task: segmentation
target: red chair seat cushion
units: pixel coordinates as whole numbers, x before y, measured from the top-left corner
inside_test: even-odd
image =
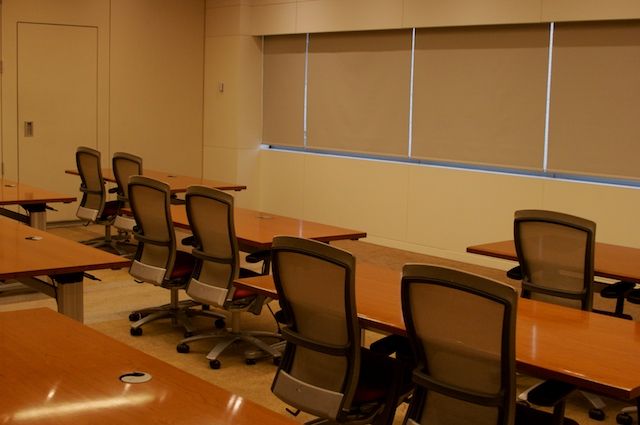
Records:
[[[233,300],[255,296],[257,294],[256,293],[248,289],[242,288],[236,288],[233,295]]]
[[[121,206],[121,202],[116,200],[117,201],[110,201],[106,202],[102,214],[100,218],[104,220],[114,216],[117,214]]]
[[[389,391],[392,390],[396,382],[396,360],[387,356],[372,352],[365,348],[361,348],[361,365],[358,385],[354,397],[354,404],[359,404],[383,400],[387,397]]]
[[[191,274],[195,265],[195,258],[189,253],[182,251],[177,250],[176,257],[174,264],[174,267],[171,274],[170,278],[171,280],[178,279],[184,279],[188,278]]]

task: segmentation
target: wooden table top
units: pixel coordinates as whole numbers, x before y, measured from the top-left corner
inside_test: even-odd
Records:
[[[518,370],[543,378],[553,378],[574,384],[584,389],[631,401],[640,395],[640,323],[536,301],[518,298],[516,356]],[[359,261],[356,267],[356,301],[359,319],[363,327],[402,335],[406,334],[401,310],[400,289],[401,272]],[[258,291],[271,297],[277,297],[272,276],[260,276],[253,278],[238,279],[235,285]]]
[[[128,259],[39,230],[22,223],[0,216],[0,279],[6,279],[46,275],[62,274],[109,268],[116,269],[127,267],[131,263]]]
[[[227,182],[196,177],[172,174],[163,171],[144,169],[143,174],[144,176],[165,182],[170,186],[172,193],[176,193],[185,192],[189,186],[200,185],[215,188],[221,190],[232,190],[236,191],[245,190],[247,186]],[[112,169],[105,167],[102,171],[104,180],[112,183],[116,182]],[[65,174],[79,175],[78,170],[65,170]]]
[[[0,423],[18,423],[26,425],[81,424],[103,425],[124,424],[151,425],[162,424],[185,425],[201,424],[214,425],[219,424],[254,425],[297,424],[293,420],[229,392],[98,332],[51,310],[45,308],[0,313],[0,374],[4,390],[0,402]],[[153,378],[146,383],[126,384],[118,380],[121,375],[134,371],[149,373]]]
[[[77,200],[76,196],[71,196],[42,189],[38,188],[22,183],[7,179],[0,179],[0,205],[21,205],[36,204],[60,202],[65,203],[73,202]]]
[[[365,232],[344,228],[293,218],[241,208],[234,208],[234,217],[236,236],[240,245],[257,249],[266,249],[270,248],[273,238],[280,235],[295,236],[326,242],[348,239],[354,240],[366,237]],[[184,205],[171,205],[172,220],[177,228],[190,229]]]
[[[627,280],[640,282],[640,249],[597,242],[595,247],[594,272],[598,276],[614,279]],[[513,240],[502,241],[472,246],[467,248],[467,252],[498,258],[517,261],[517,257],[514,242]]]

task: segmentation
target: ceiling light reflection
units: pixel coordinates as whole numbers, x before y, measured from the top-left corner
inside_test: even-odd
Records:
[[[235,414],[241,407],[243,403],[243,397],[235,395],[232,395],[229,399],[227,405],[227,409],[231,412]]]
[[[150,402],[155,399],[154,394],[140,394],[136,395],[120,396],[96,400],[64,403],[60,403],[26,409],[16,412],[13,416],[14,421],[27,420],[31,420],[43,417],[66,415],[86,411],[93,411],[102,409],[119,408],[125,406],[138,405]]]

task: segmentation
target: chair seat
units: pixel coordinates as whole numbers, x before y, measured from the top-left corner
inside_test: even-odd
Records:
[[[536,405],[550,407],[554,406],[562,401],[572,392],[576,389],[573,385],[560,381],[549,379],[540,384],[529,392],[527,400]]]
[[[177,251],[173,269],[170,278],[172,280],[179,280],[186,279],[191,276],[191,274],[195,265],[195,258],[190,254],[186,252],[182,251]]]
[[[393,388],[396,381],[396,375],[395,373],[397,364],[394,358],[373,352],[365,348],[361,348],[361,365],[358,385],[354,395],[354,404],[361,404],[383,400],[387,397],[389,391]]]
[[[631,291],[635,286],[635,282],[625,281],[620,281],[613,284],[605,286],[601,291],[600,295],[605,298],[616,298],[625,296],[627,292]]]
[[[100,220],[106,220],[117,215],[118,212],[121,207],[121,201],[113,200],[115,201],[110,201],[106,202],[101,217],[100,215]]]
[[[628,293],[627,298],[628,301],[635,304],[640,304],[640,289],[633,289]]]
[[[236,288],[236,289],[233,295],[233,300],[236,300],[249,297],[256,296],[256,293],[248,289],[240,288]]]

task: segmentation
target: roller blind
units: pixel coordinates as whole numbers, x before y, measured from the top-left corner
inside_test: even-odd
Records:
[[[533,25],[423,29],[416,31],[414,74],[414,96],[412,156],[416,158],[527,169],[540,170],[543,166],[549,33],[548,25]]]
[[[549,138],[549,171],[639,179],[640,175],[638,160],[640,156],[640,22],[572,23],[555,24]]]
[[[272,36],[264,38],[263,87],[263,143],[290,146],[304,146],[304,97],[305,75],[306,34],[301,35]]]
[[[406,30],[311,34],[309,42],[308,79],[307,147],[375,154],[406,156],[408,152],[409,103],[411,60],[411,30]]]

